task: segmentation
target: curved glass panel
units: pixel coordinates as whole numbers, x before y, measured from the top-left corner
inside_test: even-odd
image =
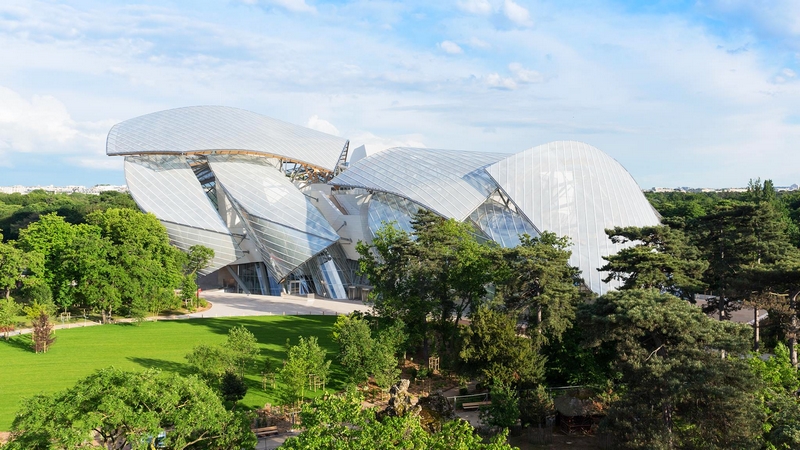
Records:
[[[417,148],[391,148],[359,161],[332,180],[329,184],[344,187],[361,188],[389,193],[409,199],[444,217],[451,218],[462,221],[490,195],[495,191],[497,186],[483,168],[507,156],[500,153],[485,153]]]
[[[538,229],[553,232],[560,236],[568,236],[573,244],[570,263],[580,269],[586,285],[595,292],[602,294],[613,287],[601,282],[605,275],[596,270],[604,264],[602,257],[613,254],[625,247],[620,244],[613,244],[603,230],[617,226],[647,226],[659,224],[659,220],[634,179],[619,163],[601,151],[585,143],[570,141],[558,141],[535,147],[509,157],[490,166],[486,170]]]
[[[504,247],[508,248],[515,247],[520,244],[520,235],[527,234],[533,237],[539,236],[538,231],[522,216],[516,213],[501,203],[493,199],[490,199],[476,209],[470,216],[469,220],[489,238]]]
[[[209,155],[207,159],[217,181],[240,215],[247,223],[259,248],[268,255],[270,268],[282,279],[292,271],[310,258],[338,240],[339,236],[331,227],[319,211],[311,204],[310,199],[297,189],[283,173],[263,158],[241,155]]]
[[[335,169],[346,140],[344,139],[240,109],[220,106],[194,106],[161,111],[130,119],[113,126],[107,137],[106,150],[108,155],[183,153],[211,151],[246,151],[280,156],[331,171]]]
[[[374,237],[377,231],[385,225],[391,222],[396,227],[409,233],[413,232],[411,221],[414,215],[419,211],[420,206],[406,199],[395,195],[379,192],[372,195],[369,201],[368,217],[367,219],[370,236]]]
[[[203,190],[193,171],[183,157],[168,155],[150,155],[125,158],[125,176],[128,187],[136,202],[143,211],[153,213],[164,225],[172,242],[178,247],[187,252],[192,245],[203,245],[214,250],[216,256],[202,274],[209,273],[238,259],[237,246],[233,237]]]

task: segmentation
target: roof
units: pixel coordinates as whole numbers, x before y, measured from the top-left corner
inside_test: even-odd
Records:
[[[483,168],[504,158],[509,155],[498,153],[489,153],[420,148],[399,147],[388,149],[358,161],[328,183],[342,187],[361,188],[389,193],[406,198],[445,217],[463,221],[498,188]]]
[[[589,288],[601,294],[606,292],[609,286],[601,281],[605,275],[596,270],[604,264],[602,257],[615,253],[625,247],[621,244],[613,244],[603,230],[614,227],[659,225],[659,219],[633,178],[618,162],[598,149],[585,143],[573,141],[557,141],[535,147],[505,158],[490,166],[486,170],[538,229],[569,237],[573,244],[570,264],[578,267]]]
[[[226,152],[250,153],[279,157],[330,171],[334,170],[346,141],[345,139],[281,121],[242,109],[220,106],[192,106],[161,111],[130,119],[113,126],[107,137],[106,150],[107,155],[170,154]]]

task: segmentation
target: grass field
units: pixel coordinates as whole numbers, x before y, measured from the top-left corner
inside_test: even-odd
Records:
[[[198,343],[216,344],[224,342],[229,329],[237,325],[243,325],[255,335],[259,342],[262,356],[272,358],[275,367],[280,367],[285,355],[285,342],[288,337],[296,345],[299,336],[317,336],[321,346],[327,350],[329,359],[333,360],[331,380],[328,387],[337,390],[342,388],[343,373],[335,358],[339,350],[330,335],[336,316],[261,316],[249,317],[148,322],[138,326],[127,324],[105,325],[56,331],[57,341],[46,354],[34,354],[30,348],[30,335],[14,336],[7,342],[0,340],[0,431],[8,431],[22,399],[41,392],[50,393],[75,385],[76,381],[101,368],[113,366],[126,370],[140,370],[152,368],[184,374],[191,373],[184,356]],[[260,369],[253,368],[247,377],[248,393],[241,403],[249,407],[262,407],[266,402],[277,404],[278,393],[270,387],[264,392],[261,385]]]

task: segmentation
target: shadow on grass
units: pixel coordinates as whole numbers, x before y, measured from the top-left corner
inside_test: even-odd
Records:
[[[256,379],[260,380],[260,373],[264,358],[270,359],[274,370],[279,372],[287,355],[285,345],[288,337],[290,345],[296,345],[301,337],[317,336],[319,345],[327,352],[326,359],[332,360],[331,371],[327,388],[335,390],[344,389],[346,374],[338,362],[339,346],[332,340],[331,331],[336,319],[335,315],[317,316],[313,315],[281,316],[271,316],[228,317],[222,318],[198,318],[180,321],[188,326],[206,327],[215,334],[226,335],[230,329],[236,326],[243,326],[254,334],[261,347],[260,352],[261,358],[256,367],[249,369],[248,373],[253,374]],[[259,380],[255,386],[248,386],[261,388],[261,384]]]
[[[179,362],[160,359],[135,357],[127,357],[128,360],[145,368],[152,368],[161,370],[163,372],[176,373],[182,375],[189,375],[194,373],[192,369],[188,364]]]
[[[7,341],[3,339],[1,341],[12,347],[25,351],[32,353],[34,353],[32,342],[31,338],[29,334],[12,336]]]

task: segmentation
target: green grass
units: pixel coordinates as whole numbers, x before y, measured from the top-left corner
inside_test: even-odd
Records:
[[[339,350],[330,335],[336,316],[262,316],[247,317],[148,322],[138,326],[127,324],[105,325],[56,331],[57,341],[46,354],[36,354],[30,349],[30,335],[14,336],[7,342],[0,340],[0,430],[9,430],[14,416],[24,398],[40,393],[52,393],[72,386],[80,379],[101,368],[112,366],[125,370],[143,370],[147,368],[156,368],[185,375],[191,373],[184,356],[196,345],[202,343],[214,344],[224,342],[229,329],[242,324],[255,335],[261,347],[262,357],[271,357],[274,367],[281,367],[285,354],[285,342],[288,337],[296,345],[299,336],[317,336],[321,346],[327,350],[329,359],[333,360],[331,379],[328,389],[342,389],[344,375],[335,357]],[[260,362],[246,378],[250,390],[240,403],[250,408],[263,407],[265,403],[278,404],[278,392],[268,385],[266,393],[261,389]]]

